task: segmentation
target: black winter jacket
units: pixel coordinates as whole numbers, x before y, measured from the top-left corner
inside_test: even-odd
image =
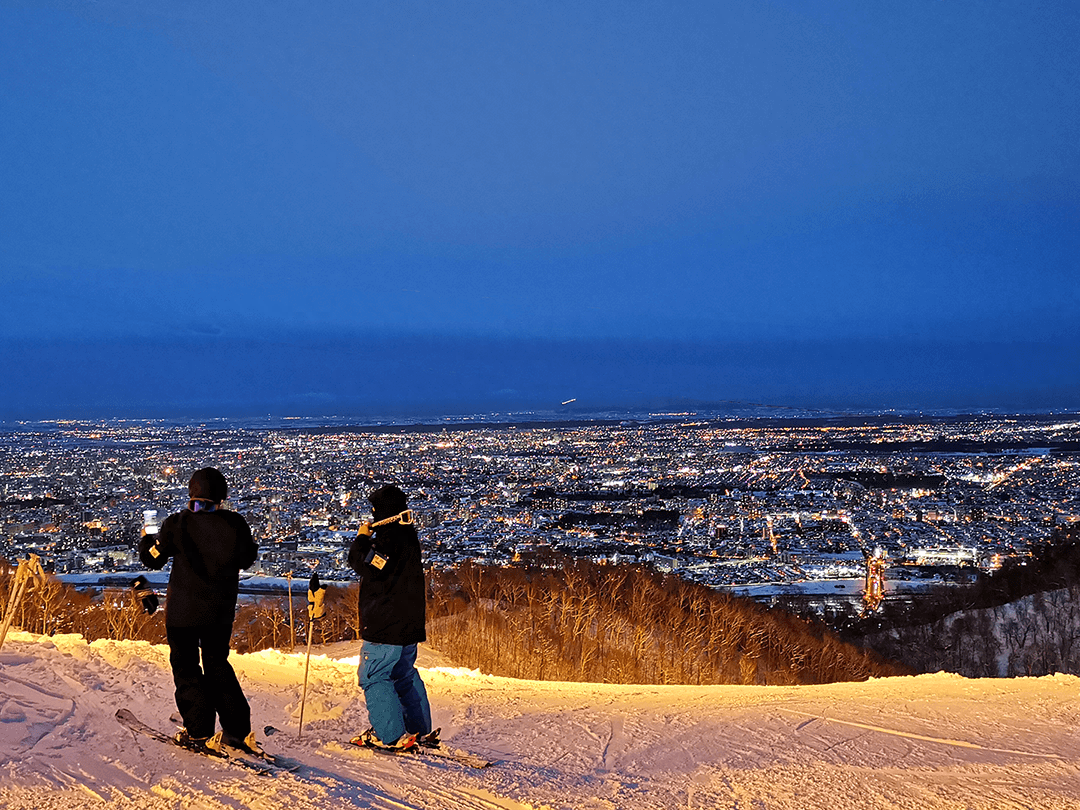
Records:
[[[373,536],[358,536],[351,545],[348,558],[349,565],[361,578],[359,598],[362,624],[362,637],[365,641],[403,646],[426,641],[426,588],[419,540],[414,526],[395,523],[376,528]],[[365,561],[373,546],[388,561],[381,570]]]
[[[246,520],[235,512],[219,509],[212,512],[193,512],[186,510],[167,517],[157,535],[146,535],[139,543],[140,560],[150,569],[160,570],[170,557],[174,560],[170,576],[166,604],[166,626],[189,627],[233,622],[237,600],[240,570],[250,567],[257,558],[258,549]]]

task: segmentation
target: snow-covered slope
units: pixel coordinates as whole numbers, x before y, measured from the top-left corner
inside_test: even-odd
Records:
[[[296,736],[304,657],[271,651],[231,657],[251,702],[257,728],[270,724],[282,730],[263,740],[268,748],[303,761],[299,772],[264,778],[138,737],[123,729],[112,716],[123,705],[153,725],[171,731],[173,707],[166,648],[139,642],[85,642],[79,637],[44,638],[13,632],[0,653],[0,806],[36,808],[110,807],[127,808],[424,808],[482,810],[539,808],[868,808],[1080,808],[1080,680],[1071,676],[1005,680],[974,680],[938,675],[816,687],[671,687],[521,682],[452,669],[427,650],[421,658],[437,724],[452,743],[501,761],[483,772],[440,761],[411,761],[343,747],[339,741],[366,727],[366,710],[355,677],[355,645],[313,658],[303,738]]]

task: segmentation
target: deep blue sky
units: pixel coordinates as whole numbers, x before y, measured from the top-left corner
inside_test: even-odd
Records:
[[[683,399],[849,407],[1080,407],[1080,6],[1075,3],[819,0],[720,2],[273,2],[121,0],[0,0],[0,418],[86,415],[316,413],[551,407],[570,397],[603,406]]]

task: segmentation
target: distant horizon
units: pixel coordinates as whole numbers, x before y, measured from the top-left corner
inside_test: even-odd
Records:
[[[617,406],[584,406],[572,409],[542,408],[515,410],[481,409],[452,412],[421,411],[390,413],[296,413],[265,411],[261,412],[123,413],[100,412],[61,416],[0,417],[0,426],[53,425],[127,423],[160,423],[171,427],[220,422],[239,429],[366,429],[451,428],[552,425],[588,426],[623,422],[648,423],[673,422],[689,419],[739,424],[863,420],[916,422],[922,420],[946,420],[982,417],[1048,419],[1080,417],[1080,407],[1042,408],[981,407],[903,408],[821,408],[752,402],[671,402],[667,408],[660,403]]]
[[[482,412],[677,408],[732,403],[780,408],[847,411],[1047,411],[1080,408],[1080,340],[972,341],[938,338],[788,338],[556,339],[446,335],[390,335],[339,332],[333,336],[292,333],[237,335],[129,335],[106,339],[54,338],[0,339],[6,390],[0,405],[0,419],[75,418],[86,416],[254,416],[260,414],[387,416],[435,416]]]

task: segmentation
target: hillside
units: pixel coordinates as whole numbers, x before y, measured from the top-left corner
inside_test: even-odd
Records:
[[[437,722],[452,742],[501,761],[485,771],[345,750],[337,741],[364,727],[366,716],[355,678],[355,645],[342,645],[313,660],[303,737],[295,736],[304,656],[270,651],[233,656],[259,726],[270,723],[283,730],[266,739],[267,747],[303,761],[300,772],[266,779],[132,736],[113,720],[115,708],[126,705],[152,724],[168,730],[173,709],[166,648],[142,642],[84,641],[78,636],[41,637],[13,632],[0,653],[0,806],[11,808],[240,808],[514,809],[705,808],[978,808],[1075,808],[1080,806],[1080,708],[1076,676],[977,681],[943,674],[816,686],[647,686],[550,683],[493,677],[449,667],[427,650],[421,659]]]
[[[1080,587],[1074,587],[1038,593],[1005,604],[956,611],[926,624],[895,627],[862,637],[860,641],[883,655],[902,660],[916,672],[948,671],[971,677],[1013,677],[1019,675],[1040,675],[1058,672],[1080,673]]]

